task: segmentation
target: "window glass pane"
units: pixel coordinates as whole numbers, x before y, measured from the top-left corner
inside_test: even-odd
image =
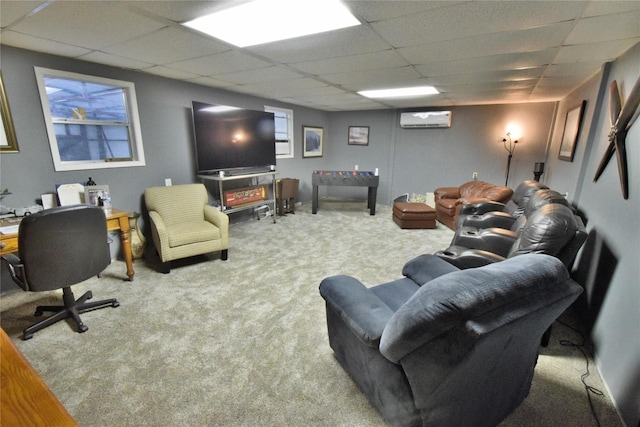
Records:
[[[109,86],[109,85],[76,80],[45,76],[44,80],[51,113],[53,119],[77,119],[100,120],[116,122],[127,122],[127,114],[124,88]]]
[[[275,117],[275,136],[277,142],[288,142],[288,124],[287,117],[276,114]]]
[[[58,150],[62,161],[75,161],[92,160],[132,158],[131,145],[129,139],[128,129],[126,126],[104,125],[95,125],[61,124],[54,124],[55,133],[58,145]]]
[[[292,124],[293,118],[293,111],[288,109],[283,109],[275,107],[265,106],[265,111],[274,113],[276,145],[276,158],[292,158],[294,153],[293,150],[293,128]]]

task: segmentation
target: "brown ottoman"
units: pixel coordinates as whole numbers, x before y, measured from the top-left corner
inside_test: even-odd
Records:
[[[393,206],[393,221],[403,229],[431,229],[436,228],[436,210],[433,208],[423,203],[397,202]]]

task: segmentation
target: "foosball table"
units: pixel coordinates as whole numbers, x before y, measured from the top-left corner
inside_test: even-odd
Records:
[[[359,186],[368,187],[367,207],[370,209],[370,215],[375,215],[377,194],[377,190],[379,183],[379,177],[374,171],[314,171],[312,174],[312,187],[313,191],[312,200],[312,213],[316,215],[318,206],[318,188],[320,185],[333,186]]]

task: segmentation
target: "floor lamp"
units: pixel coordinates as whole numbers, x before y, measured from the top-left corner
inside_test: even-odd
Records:
[[[512,140],[511,136],[511,132],[506,132],[506,138],[503,138],[503,145],[505,149],[508,153],[505,175],[505,186],[509,185],[508,184],[509,174],[510,170],[511,162],[516,145],[518,142],[518,140]]]

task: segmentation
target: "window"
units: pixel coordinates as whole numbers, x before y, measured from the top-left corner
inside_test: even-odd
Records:
[[[265,111],[274,113],[276,138],[276,158],[294,158],[293,119],[293,110],[276,107],[265,106]]]
[[[134,84],[127,82],[61,71],[35,67],[36,74],[55,170],[60,171],[137,166],[145,165]]]

